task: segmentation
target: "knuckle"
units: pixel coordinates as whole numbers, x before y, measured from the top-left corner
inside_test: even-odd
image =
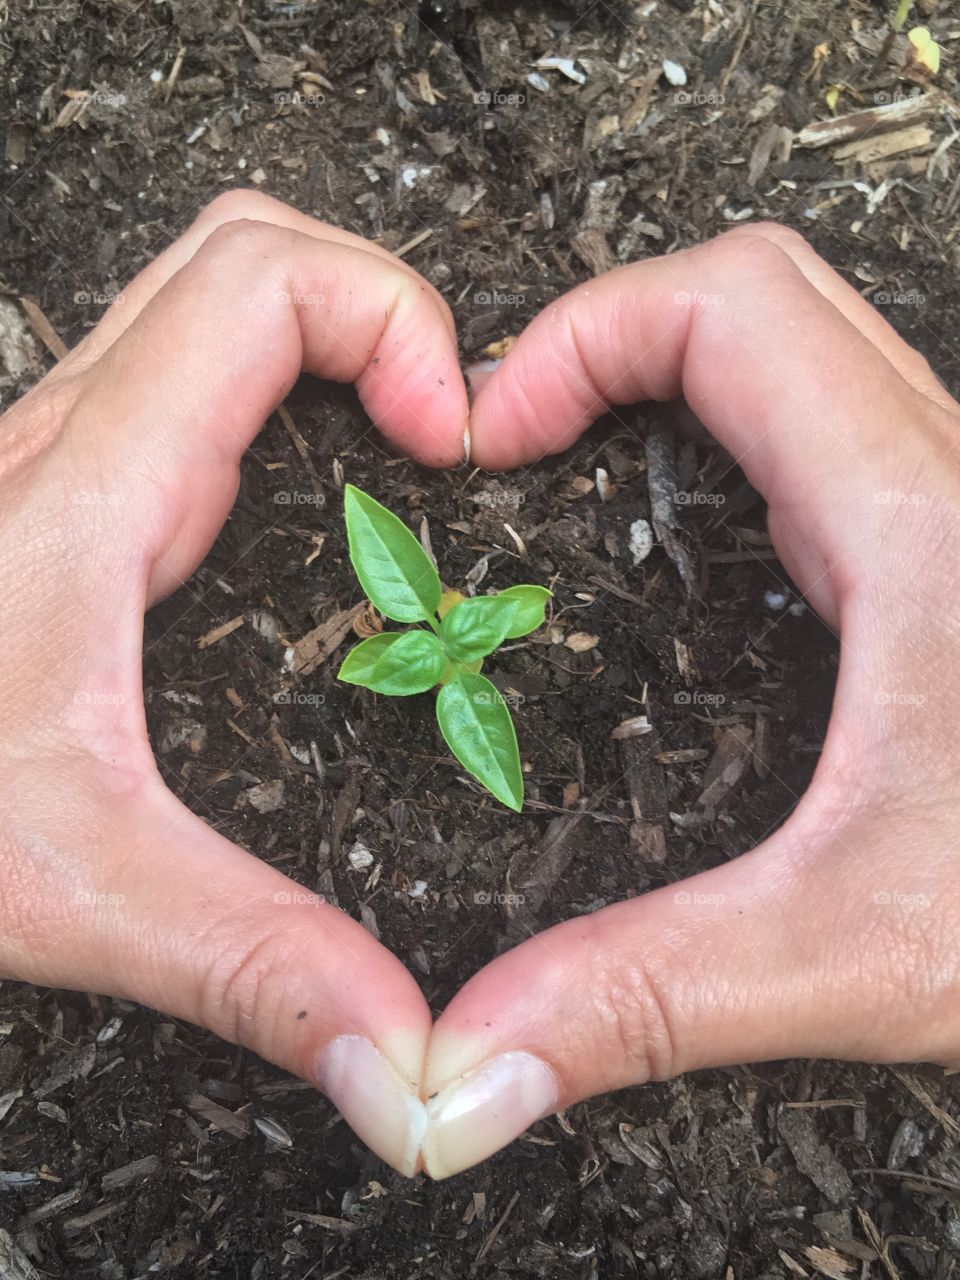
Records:
[[[759,223],[746,225],[726,232],[704,246],[711,258],[725,274],[742,273],[745,254],[749,255],[749,267],[759,277],[770,276],[782,278],[785,272],[797,279],[801,279],[796,259],[802,254],[811,255],[813,251],[800,234],[777,224]]]
[[[651,1079],[662,1080],[675,1074],[673,1041],[664,1000],[648,967],[636,961],[624,961],[617,958],[612,968],[606,968],[591,985],[595,994],[593,1012],[599,1027],[599,1044],[608,1045],[613,1053],[619,1055],[617,1066],[632,1080],[641,1083]]]
[[[275,204],[270,198],[253,189],[237,188],[220,193],[202,210],[197,219],[197,224],[212,224],[218,226],[222,224],[245,219],[262,219]]]
[[[290,971],[292,941],[290,935],[271,926],[264,931],[231,928],[230,938],[225,942],[214,941],[212,956],[204,966],[200,992],[200,1016],[202,1023],[230,1042],[256,1048],[259,1043],[270,1043],[272,1021],[276,1018],[284,987],[284,975]]]
[[[771,221],[759,221],[744,224],[725,233],[720,239],[725,241],[751,239],[762,241],[791,256],[801,253],[812,253],[810,246],[802,234],[790,227]]]
[[[216,224],[198,252],[207,256],[216,256],[225,252],[233,252],[241,248],[245,250],[272,234],[272,229],[261,221],[248,217],[240,217]]]

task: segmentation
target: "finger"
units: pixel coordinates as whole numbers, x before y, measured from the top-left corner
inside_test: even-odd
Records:
[[[78,476],[93,472],[126,498],[117,508],[118,531],[133,510],[147,530],[151,601],[183,581],[202,558],[226,517],[235,494],[240,457],[269,413],[285,396],[301,370],[326,378],[355,382],[366,410],[382,432],[404,451],[431,465],[452,465],[461,460],[468,407],[456,349],[443,314],[422,282],[405,269],[364,250],[255,222],[231,222],[215,230],[85,376],[65,434],[69,469]]]
[[[227,223],[242,220],[254,220],[368,253],[406,272],[433,298],[445,319],[451,334],[455,336],[454,322],[448,306],[440,294],[408,265],[382,247],[358,235],[318,220],[260,192],[244,189],[235,189],[223,193],[204,208],[184,234],[146,266],[131,283],[125,286],[117,301],[109,307],[96,327],[62,364],[72,372],[94,363],[130,325],[154,296],[194,255],[213,232]]]
[[[895,489],[931,470],[956,436],[956,420],[918,395],[884,355],[804,275],[790,256],[763,236],[728,236],[695,250],[614,271],[569,293],[536,318],[483,388],[472,410],[472,460],[485,467],[514,467],[567,447],[609,404],[682,398],[746,472],[770,505],[771,530],[785,566],[817,609],[835,623],[845,593],[876,575],[879,543],[890,564],[903,552],[896,536],[888,537],[889,514],[875,501],[878,491]]]
[[[417,1170],[425,1115],[418,1089],[432,1016],[416,984],[402,964],[354,920],[221,837],[183,807],[155,777],[120,795],[117,769],[105,775],[75,766],[52,801],[46,779],[37,782],[44,799],[42,817],[28,830],[13,826],[14,849],[0,837],[0,864],[15,892],[5,893],[0,918],[0,966],[4,972],[37,983],[112,994],[137,1001],[208,1028],[229,1041],[239,1043],[324,1090],[357,1133],[379,1156],[409,1177]],[[33,784],[25,772],[18,787],[21,812],[28,810]],[[68,849],[64,832],[78,834]],[[102,796],[112,794],[108,812]]]
[[[885,356],[904,379],[939,406],[952,411],[956,408],[956,403],[933,372],[927,360],[904,340],[878,310],[823,260],[801,236],[778,224],[765,223],[738,227],[727,234],[729,238],[760,236],[779,248],[789,256],[810,283]]]

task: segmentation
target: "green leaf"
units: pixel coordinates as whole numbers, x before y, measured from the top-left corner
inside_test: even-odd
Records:
[[[460,671],[440,690],[437,700],[437,717],[444,740],[463,767],[507,807],[519,812],[523,802],[523,779],[514,725],[503,697],[491,682],[482,676]]]
[[[507,598],[516,602],[517,607],[506,638],[518,638],[526,635],[543,625],[547,601],[552,597],[552,593],[544,587],[533,585],[518,585],[499,592],[496,598]]]
[[[470,663],[491,653],[498,648],[509,633],[517,607],[516,601],[504,598],[502,593],[496,596],[484,596],[464,600],[454,605],[444,617],[441,626],[441,636],[451,655],[460,662]]]
[[[348,653],[338,673],[338,678],[345,682],[366,687],[384,695],[402,696],[425,692],[439,682],[446,664],[446,656],[438,637],[425,631],[417,630],[403,633],[384,633],[363,640]]]
[[[375,500],[352,485],[345,486],[344,506],[350,556],[357,578],[370,601],[386,616],[396,621],[409,623],[431,619],[439,606],[442,589],[439,577],[431,561],[413,534],[400,519]]]

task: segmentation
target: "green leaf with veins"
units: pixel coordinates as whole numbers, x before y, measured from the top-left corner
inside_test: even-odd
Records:
[[[517,607],[505,638],[518,638],[529,634],[543,625],[547,601],[552,597],[552,593],[544,587],[533,585],[517,585],[499,592],[495,599],[508,599],[514,601]]]
[[[338,679],[387,695],[402,696],[426,692],[441,680],[447,660],[443,647],[436,636],[422,629],[407,632],[379,634],[362,641],[348,653],[338,673]]]
[[[440,634],[451,656],[459,662],[470,663],[491,653],[500,646],[509,633],[517,607],[513,600],[504,599],[502,595],[484,596],[461,601],[448,611],[441,622]]]
[[[514,725],[503,697],[491,682],[484,677],[461,670],[440,690],[437,700],[437,717],[444,740],[463,767],[506,806],[516,811],[522,808],[524,791],[522,770]]]
[[[431,561],[414,535],[400,519],[375,500],[352,485],[346,485],[344,493],[344,507],[350,558],[359,581],[368,598],[385,616],[399,622],[431,621],[439,605],[442,591],[440,579]]]

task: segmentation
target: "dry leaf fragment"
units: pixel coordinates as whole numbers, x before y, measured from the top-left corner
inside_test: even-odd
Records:
[[[489,359],[501,359],[506,356],[516,342],[516,336],[509,335],[501,339],[490,343],[483,350],[482,354]]]
[[[644,735],[652,732],[653,727],[646,715],[640,715],[624,720],[611,731],[611,738],[615,740],[624,740]]]
[[[353,626],[354,620],[366,609],[366,602],[362,602],[349,609],[340,611],[305,635],[285,652],[285,662],[287,669],[299,675],[309,675],[329,657],[342,642]]]
[[[575,653],[581,653],[589,651],[597,647],[599,643],[599,636],[585,632],[573,632],[568,636],[564,642],[565,646]]]

